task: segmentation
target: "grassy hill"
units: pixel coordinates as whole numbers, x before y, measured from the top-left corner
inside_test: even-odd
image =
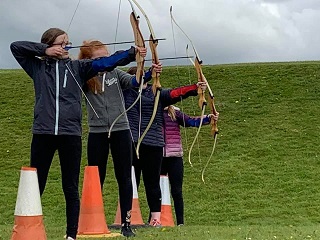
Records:
[[[268,63],[204,66],[203,70],[216,96],[216,107],[220,114],[218,126],[219,132],[215,153],[205,173],[205,185],[201,180],[201,172],[211,152],[213,142],[209,127],[203,126],[198,141],[192,152],[192,168],[187,159],[189,149],[195,134],[195,129],[182,130],[185,152],[185,179],[184,186],[185,208],[185,226],[177,228],[147,229],[137,229],[137,239],[297,239],[320,239],[319,225],[320,217],[320,153],[319,149],[320,113],[320,77],[319,62],[293,62],[291,63]],[[22,166],[29,164],[30,147],[34,97],[32,80],[21,70],[0,70],[1,97],[0,104],[0,239],[10,239],[19,178],[19,171]],[[55,156],[42,202],[48,239],[62,239],[65,229],[64,200],[61,187],[60,169],[57,156]],[[161,76],[161,82],[164,87],[173,87],[197,81],[192,67],[166,67]],[[107,181],[104,187],[105,209],[108,225],[113,223],[117,205],[117,187],[113,171],[112,161],[109,160]],[[193,98],[178,104],[189,115],[199,115],[198,98]],[[84,110],[83,133],[83,150],[81,184],[86,161],[87,122]],[[141,209],[145,219],[147,218],[147,207],[144,188],[140,187],[139,195]]]

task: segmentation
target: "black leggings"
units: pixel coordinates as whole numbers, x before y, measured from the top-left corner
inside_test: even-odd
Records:
[[[125,130],[119,131],[112,132],[110,140],[107,132],[101,133],[89,133],[87,153],[88,157],[88,165],[93,166],[98,166],[100,178],[101,187],[102,189],[106,175],[106,171],[109,152],[109,145],[110,145],[112,157],[113,158],[115,175],[117,180],[119,191],[119,197],[121,213],[121,222],[124,223],[130,218],[129,214],[131,210],[132,206],[132,197],[133,192],[132,187],[131,173],[132,163],[132,143],[129,130]]]
[[[76,239],[76,236],[78,227],[79,211],[80,202],[79,199],[79,193],[78,189],[80,168],[82,145],[80,136],[60,135],[56,135],[34,134],[32,139],[31,148],[31,159],[30,166],[37,168],[40,193],[42,196],[46,185],[48,174],[53,158],[55,151],[58,150],[60,162],[62,179],[62,186],[66,202],[66,208],[67,228],[66,235]]]
[[[142,172],[145,188],[148,205],[151,212],[161,212],[161,200],[160,177],[160,172],[163,153],[163,147],[155,147],[141,144],[139,151],[139,160],[134,152],[133,157],[133,164],[135,168],[135,173],[136,177],[137,187],[139,187],[140,181],[141,172]]]
[[[182,224],[184,224],[184,205],[182,189],[183,181],[184,168],[183,161],[182,157],[163,157],[161,172],[161,175],[166,175],[168,174],[169,181],[171,186],[171,193],[174,203],[177,225]]]

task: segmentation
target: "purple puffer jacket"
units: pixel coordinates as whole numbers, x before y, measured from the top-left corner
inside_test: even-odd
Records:
[[[176,120],[172,120],[168,113],[168,110],[164,110],[164,118],[165,134],[164,132],[165,138],[165,144],[163,156],[166,157],[182,157],[183,155],[183,151],[181,137],[180,126],[187,127],[197,127],[200,125],[201,117],[191,117],[187,115],[180,111],[180,109],[174,106],[176,115]],[[204,116],[203,121],[203,125],[206,125],[210,123],[210,119],[208,116]]]

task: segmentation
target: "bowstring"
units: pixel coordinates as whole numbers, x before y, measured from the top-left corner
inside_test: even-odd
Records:
[[[198,154],[199,160],[201,164],[201,158],[200,147],[200,143],[199,138],[197,138]],[[196,117],[197,117],[197,115],[195,109],[195,105],[194,101],[195,102],[194,98],[191,98],[191,102],[193,107],[193,116]],[[189,84],[191,84],[191,68],[189,64],[188,71]],[[186,50],[186,55],[189,56],[188,48],[188,44],[187,43]],[[196,135],[197,129],[198,128],[195,128],[193,129],[194,135]]]
[[[118,32],[119,23],[121,7],[122,0],[119,0],[118,11],[117,16],[117,20],[115,34],[114,42],[117,42],[117,38]],[[126,111],[126,109],[124,97],[122,93],[121,95],[122,89],[120,85],[122,84],[118,81],[117,87],[119,95],[120,95],[121,103],[123,107],[124,111]],[[129,127],[130,136],[132,141],[132,143],[134,143],[134,140],[132,132],[130,126],[129,121],[128,121]],[[116,45],[114,45],[114,48],[113,50],[115,53],[116,49]],[[128,120],[126,113],[124,116],[127,120]],[[136,144],[132,144],[135,149],[136,151],[136,147],[135,145]],[[119,81],[119,78],[118,79]]]
[[[184,31],[176,22],[172,15],[172,5],[170,8],[171,24],[175,23],[175,24],[187,38],[191,44],[192,47],[194,52],[195,52],[196,56],[198,56],[197,52],[194,46],[192,41],[189,37]],[[200,146],[199,139],[197,138],[200,132],[200,127],[202,126],[203,118],[204,118],[205,106],[202,106],[201,118],[199,128],[198,126],[197,133],[195,139],[197,142],[198,147],[199,161],[201,162],[200,150]],[[193,166],[190,160],[191,156],[191,150],[195,143],[195,141],[193,141],[189,149],[189,155],[188,157],[190,165]],[[189,59],[193,64],[194,65],[193,61],[190,59]],[[190,73],[189,74],[189,80],[190,78]],[[189,72],[190,72],[190,68],[189,67]],[[204,170],[203,173],[204,175]],[[188,56],[188,53],[187,54]]]
[[[119,23],[120,14],[121,4],[122,0],[119,0],[118,12],[117,17],[116,28],[114,42],[117,42],[118,29]],[[116,51],[116,45],[114,45],[113,53],[114,52]]]
[[[110,127],[110,130],[113,128],[116,123],[120,118],[122,116],[126,113],[132,108],[133,108],[138,101],[142,94],[144,71],[142,67],[142,74],[140,78],[141,80],[138,93],[138,96],[134,102],[123,112],[114,120]],[[136,19],[139,18],[136,13],[133,6],[132,2],[129,0],[128,0],[129,4],[130,4],[132,9],[132,13],[134,14]],[[139,28],[139,32],[135,31],[134,30],[135,38],[137,37],[135,36],[139,34],[140,30]],[[144,65],[144,58],[143,61],[136,62],[143,65]],[[111,131],[110,131],[108,137],[109,139],[111,135]],[[136,75],[137,77],[137,74]]]
[[[120,97],[122,106],[123,106],[124,112],[126,108],[125,106],[125,102],[123,94],[122,95],[120,91],[122,91],[121,87],[118,85],[120,85],[120,81],[119,83],[118,81],[117,88],[119,92]],[[129,121],[126,114],[122,117],[125,117],[127,119],[129,126],[129,130],[132,142],[133,143],[134,143],[134,140],[133,135],[131,130]],[[136,147],[135,144],[132,144],[134,147],[136,151]]]
[[[67,68],[71,75],[73,79],[79,88],[89,105],[98,119],[99,119],[99,116],[93,106],[88,98],[80,85],[76,79],[75,75],[74,74],[71,70],[71,69],[68,64],[69,63],[65,63],[66,68]],[[78,9],[80,4],[81,0],[79,0],[77,4],[76,9],[74,11],[68,26],[66,33],[68,35],[71,25]]]
[[[172,17],[171,20],[171,27],[173,40],[174,50],[175,58],[177,57],[177,53],[176,40],[174,30]],[[188,151],[189,148],[188,143],[188,138],[186,129],[185,125],[186,126],[185,120],[185,116],[184,114],[182,115],[184,132],[185,140],[185,145]],[[179,68],[177,62],[179,60],[175,59],[175,66],[177,74],[178,79],[178,83],[180,87],[181,85],[180,73]],[[181,107],[182,112],[184,113],[184,106],[182,97],[180,97],[180,101]],[[181,90],[180,91],[181,93]]]
[[[206,163],[203,169],[201,174],[201,178],[203,182],[204,184],[205,182],[204,176],[207,166],[208,168],[209,163],[211,160],[215,151],[216,144],[217,140],[217,136],[215,136],[214,140],[214,144],[209,158]]]
[[[183,114],[183,119],[184,131],[186,151],[189,151],[190,147],[189,145],[187,131],[185,125],[185,118]],[[171,17],[171,24],[173,39],[175,54],[175,58],[177,55],[176,44],[174,31],[173,22],[174,21]],[[201,164],[201,162],[200,143],[198,138],[197,137],[198,154],[200,162]],[[190,85],[192,84],[191,81],[191,71],[189,66],[188,69],[188,80]],[[178,76],[178,81],[180,86],[181,84],[180,77],[180,73],[179,71],[178,66],[176,63],[176,68]],[[184,106],[182,98],[181,97],[180,103],[181,101],[181,107],[183,113],[184,111]],[[187,57],[189,56],[188,49],[188,45],[187,43],[186,49],[186,53]],[[194,100],[195,99],[191,98],[191,105],[194,106]],[[194,107],[193,110],[193,116],[196,117],[196,113]],[[197,132],[197,130],[195,127],[194,131]],[[175,60],[176,62],[178,61],[176,60]],[[192,163],[191,166],[193,166]]]
[[[141,124],[142,118],[142,95],[139,99],[139,117],[138,132],[138,140],[141,136],[141,128],[142,122]],[[144,81],[144,79],[141,79],[141,81]]]
[[[71,19],[67,28],[67,33],[68,33],[74,18],[79,7],[81,0],[79,0],[75,10],[74,11],[74,12]]]

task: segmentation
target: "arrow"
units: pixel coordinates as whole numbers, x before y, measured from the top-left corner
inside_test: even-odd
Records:
[[[88,46],[81,45],[75,46],[68,45],[63,48],[67,51],[71,49],[85,47],[101,46],[114,45],[124,44],[131,43],[135,43],[135,41],[125,41],[121,42],[118,42],[106,43],[94,45]],[[166,38],[158,38],[160,39],[155,39],[159,41],[163,40],[166,40]],[[154,40],[144,40],[145,42],[149,41],[153,41]]]

